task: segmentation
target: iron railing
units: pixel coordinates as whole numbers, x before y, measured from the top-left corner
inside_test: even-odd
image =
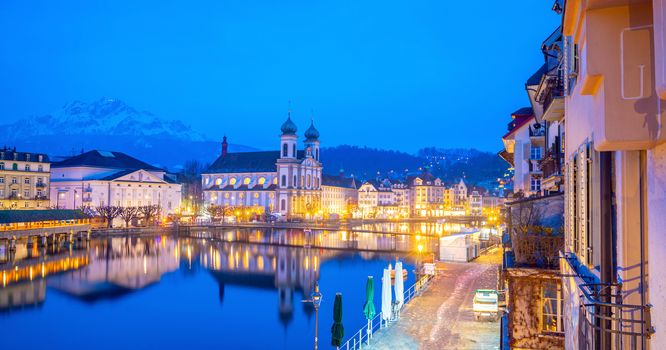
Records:
[[[579,338],[579,349],[600,349],[604,348],[611,349],[646,349],[647,340],[654,332],[651,324],[650,305],[640,305],[624,304],[621,284],[580,284],[580,290],[582,291],[579,318],[580,331]]]
[[[339,349],[354,350],[361,349],[365,345],[369,345],[373,335],[375,333],[382,328],[382,313],[380,312],[370,321],[369,325],[365,325],[360,329],[351,337],[339,347]],[[421,293],[427,287],[433,276],[428,274],[423,276],[416,281],[411,287],[404,291],[404,305],[405,305]],[[395,313],[388,319],[392,320],[396,320],[396,314]]]

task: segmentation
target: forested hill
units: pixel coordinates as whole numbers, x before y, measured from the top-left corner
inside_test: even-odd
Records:
[[[505,171],[508,165],[494,153],[484,152],[472,149],[440,149],[432,147],[422,149],[415,155],[397,151],[345,145],[322,149],[321,158],[324,165],[324,172],[328,174],[338,174],[340,169],[344,169],[346,175],[353,175],[357,178],[362,179],[376,178],[378,173],[383,177],[402,177],[408,174],[418,174],[424,167],[428,167],[432,173],[446,182],[453,182],[463,177],[467,183],[475,184],[497,180]]]

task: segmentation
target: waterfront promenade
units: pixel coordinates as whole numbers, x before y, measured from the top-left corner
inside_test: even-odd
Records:
[[[438,273],[426,291],[403,309],[400,320],[374,334],[373,343],[363,349],[384,350],[411,349],[499,349],[500,321],[475,321],[472,310],[472,301],[475,290],[483,288],[497,289],[498,267],[501,262],[501,248],[494,248],[473,262],[467,263],[437,263]]]

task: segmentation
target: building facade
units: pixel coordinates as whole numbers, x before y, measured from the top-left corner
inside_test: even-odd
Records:
[[[278,213],[287,218],[311,218],[323,215],[322,200],[322,164],[320,160],[319,133],[312,123],[305,133],[304,150],[298,150],[297,128],[289,116],[281,127],[280,146],[278,151],[239,152],[235,153],[227,152],[226,136],[222,144],[222,151],[220,155],[207,170],[202,173],[202,181],[204,202],[209,205],[252,207],[267,213]]]
[[[130,207],[138,207],[155,205],[159,206],[161,215],[165,216],[180,210],[181,196],[181,185],[175,182],[174,178],[169,175],[162,169],[153,166],[120,152],[114,152],[94,150],[52,164],[50,194],[51,206],[60,209],[78,209],[84,207],[94,208],[107,206]]]
[[[6,147],[0,149],[0,209],[48,209],[50,204],[49,200],[50,164],[48,156],[44,154],[23,152],[19,152],[14,149],[10,149]]]
[[[666,4],[663,0],[649,1],[568,1],[560,7],[563,12],[562,30],[563,38],[562,77],[564,92],[564,112],[561,117],[564,130],[563,144],[565,195],[565,226],[566,238],[561,266],[565,309],[564,328],[567,348],[596,349],[666,349],[666,315],[662,312],[666,307],[666,294],[663,287],[666,271],[662,268],[666,253],[665,225],[666,197],[666,138],[662,123],[665,92],[666,32],[663,17]]]
[[[338,215],[340,217],[348,217],[352,216],[358,204],[358,190],[354,178],[348,178],[340,174],[339,176],[323,175],[322,178],[322,209],[325,215],[329,216],[332,214]]]

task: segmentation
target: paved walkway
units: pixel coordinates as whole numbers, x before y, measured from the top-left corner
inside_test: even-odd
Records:
[[[495,248],[472,263],[437,263],[438,274],[433,280],[428,290],[405,307],[399,321],[375,334],[371,345],[364,349],[499,349],[500,325],[499,321],[474,321],[472,309],[472,299],[476,289],[486,288],[497,289],[498,266],[501,261],[501,249]]]

